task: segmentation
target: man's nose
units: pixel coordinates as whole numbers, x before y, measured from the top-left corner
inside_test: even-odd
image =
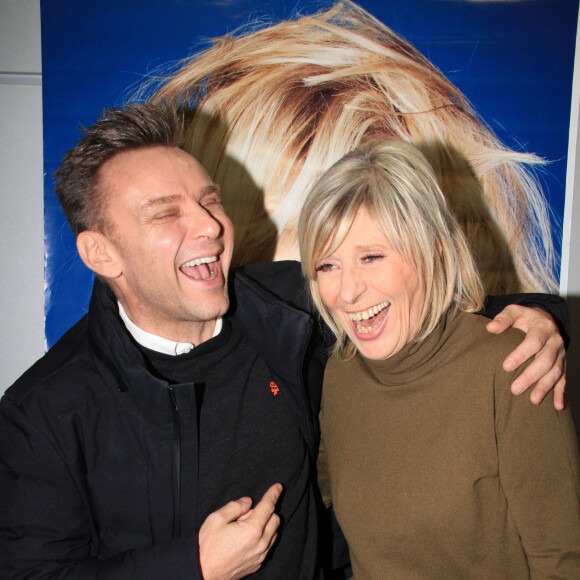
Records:
[[[189,213],[187,222],[189,234],[195,237],[206,237],[211,239],[215,239],[219,237],[223,229],[222,225],[218,219],[212,213],[212,212],[197,203]]]

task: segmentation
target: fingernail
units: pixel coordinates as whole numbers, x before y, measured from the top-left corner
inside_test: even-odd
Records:
[[[513,394],[516,395],[517,395],[521,394],[522,390],[522,387],[520,383],[518,382],[514,382],[512,385],[511,389]]]
[[[506,371],[511,371],[515,369],[516,367],[515,362],[512,360],[514,359],[508,359],[505,363],[505,367],[504,367]]]

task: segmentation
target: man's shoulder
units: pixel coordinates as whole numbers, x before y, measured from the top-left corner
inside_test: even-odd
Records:
[[[49,351],[20,376],[11,387],[6,390],[5,397],[17,403],[22,402],[40,389],[50,391],[53,395],[60,389],[67,388],[70,383],[76,380],[77,375],[84,373],[91,362],[87,336],[87,317],[85,316],[66,332]]]
[[[285,260],[286,261],[267,262],[250,264],[238,267],[233,270],[234,275],[242,274],[252,279],[265,287],[274,287],[281,286],[286,282],[304,283],[304,278],[302,274],[300,262],[291,260]]]
[[[300,262],[295,261],[280,261],[276,262],[251,264],[236,268],[232,272],[234,280],[241,277],[248,279],[277,298],[301,309],[310,311],[309,295],[306,280],[302,273]]]

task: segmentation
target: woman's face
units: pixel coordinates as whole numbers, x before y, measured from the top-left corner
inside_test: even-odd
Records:
[[[385,359],[397,353],[417,335],[422,297],[416,270],[395,250],[364,207],[359,210],[350,230],[338,249],[330,255],[316,262],[317,282],[321,299],[334,316],[335,321],[341,324],[361,354],[370,359]]]

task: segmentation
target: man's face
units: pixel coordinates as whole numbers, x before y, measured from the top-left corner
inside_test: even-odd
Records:
[[[190,155],[176,148],[155,146],[118,154],[103,165],[99,174],[100,186],[106,188],[105,214],[111,227],[105,235],[112,245],[120,265],[120,274],[109,281],[132,321],[145,330],[170,339],[198,343],[211,337],[216,319],[228,310],[227,278],[233,247],[233,225],[221,207],[219,191],[200,164]]]

